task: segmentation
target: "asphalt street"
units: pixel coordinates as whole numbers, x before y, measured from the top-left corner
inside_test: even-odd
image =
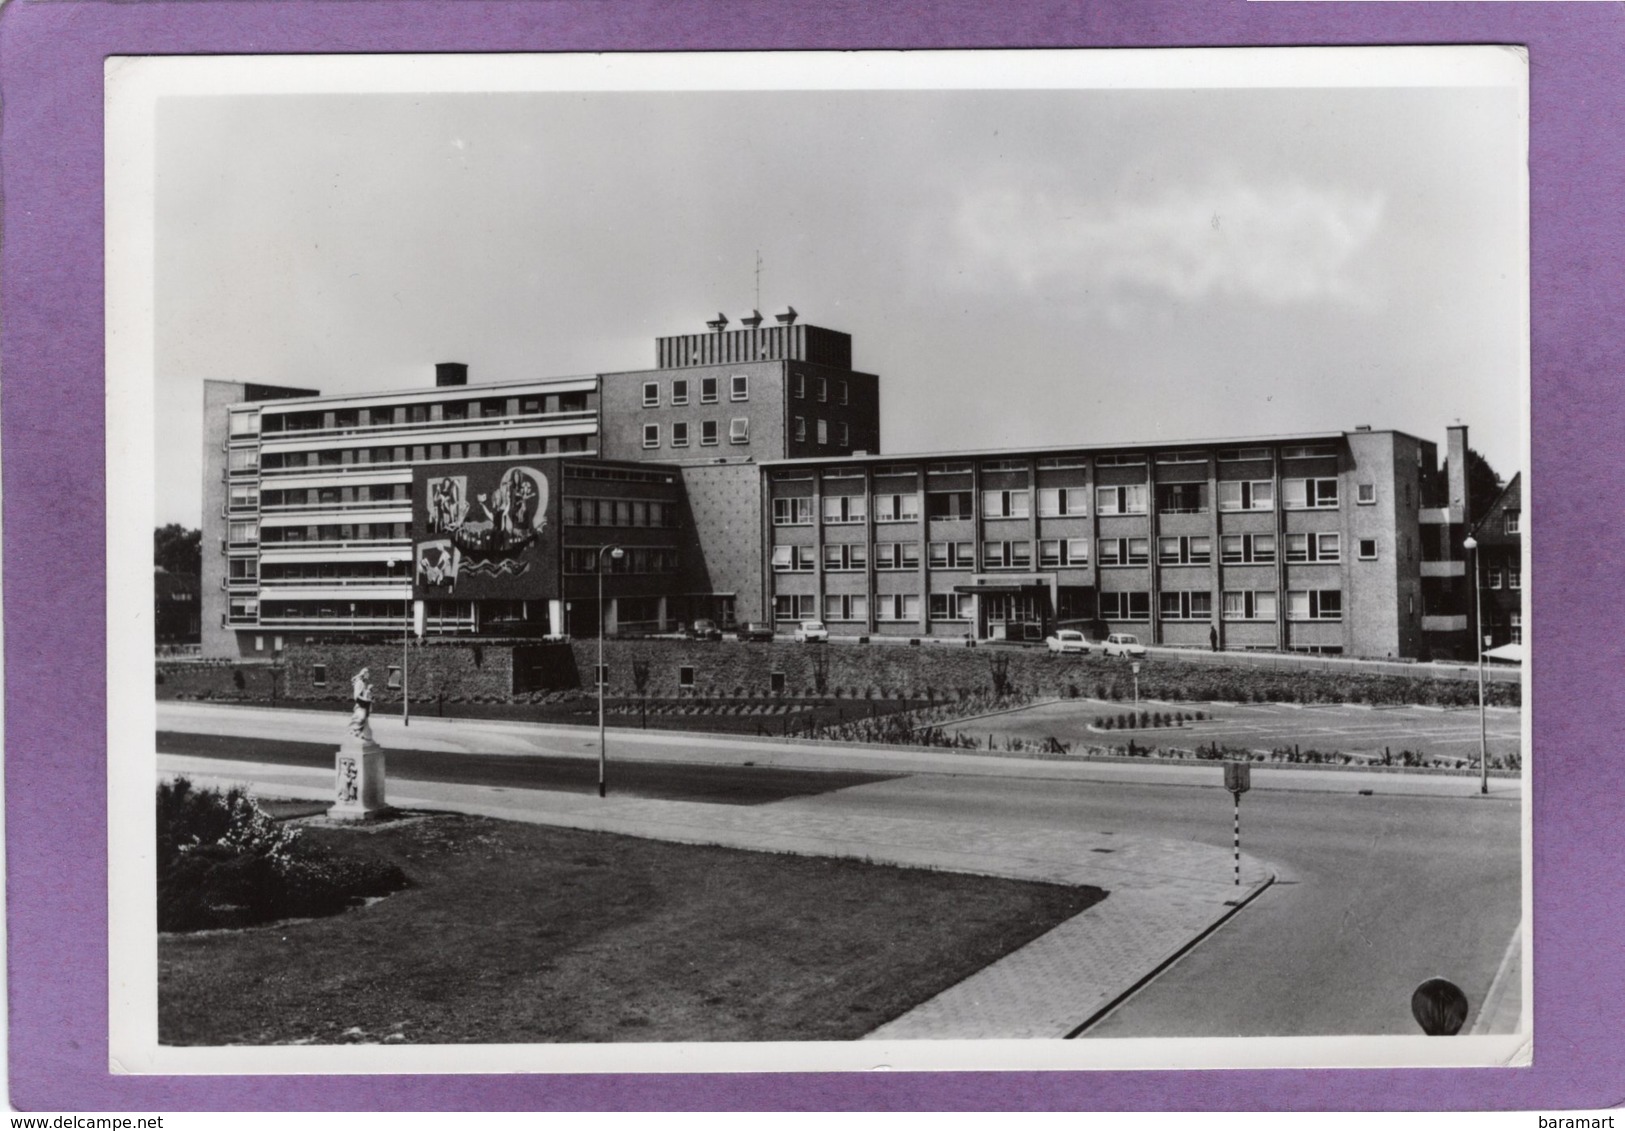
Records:
[[[1243,850],[1274,865],[1280,881],[1086,1034],[1090,1036],[1414,1034],[1408,996],[1419,981],[1440,974],[1460,984],[1475,1007],[1482,1002],[1520,919],[1520,787],[1516,779],[1492,779],[1490,797],[1479,797],[1477,778],[1258,768],[1242,805]],[[652,732],[614,738],[611,761],[667,762],[719,780],[744,763],[847,771],[891,780],[850,779],[831,791],[771,801],[774,812],[831,806],[835,812],[923,819],[979,828],[1080,829],[1132,837],[1183,839],[1230,847],[1233,807],[1212,766],[1042,762],[915,750],[884,751]],[[441,721],[404,728],[378,719],[379,739],[389,750],[437,750],[445,765],[471,766],[470,753],[519,765],[539,752],[583,761],[596,754],[596,734],[580,729]],[[187,705],[162,705],[159,724],[167,729],[336,742],[343,718],[333,713],[260,712]]]

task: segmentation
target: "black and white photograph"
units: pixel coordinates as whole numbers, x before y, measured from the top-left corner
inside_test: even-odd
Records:
[[[1514,48],[1439,48],[128,58],[108,61],[108,594],[144,611],[109,640],[112,1052],[124,1071],[254,1073],[1522,1065],[1530,1055],[1528,60]]]

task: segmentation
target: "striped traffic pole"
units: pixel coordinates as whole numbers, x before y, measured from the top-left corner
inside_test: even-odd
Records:
[[[1240,826],[1239,807],[1240,793],[1233,793],[1234,802],[1234,849],[1235,885],[1240,887]]]

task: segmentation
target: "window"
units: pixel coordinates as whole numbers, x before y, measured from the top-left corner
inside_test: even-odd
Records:
[[[1221,549],[1222,561],[1227,564],[1270,564],[1276,561],[1275,535],[1269,534],[1253,534],[1249,535],[1226,535],[1221,537]]]
[[[1486,568],[1486,587],[1492,589],[1497,589],[1501,588],[1502,578],[1502,572],[1500,568]]]
[[[814,564],[813,548],[809,546],[790,546],[781,545],[773,547],[772,562],[775,571],[812,571]]]
[[[689,404],[689,381],[685,379],[675,379],[672,385],[671,404],[677,406]]]
[[[806,394],[806,379],[805,374],[799,372],[792,375],[793,389],[793,396],[797,399],[804,399]]]
[[[1283,505],[1288,509],[1325,509],[1338,507],[1338,480],[1334,478],[1316,479],[1282,479],[1282,493]]]
[[[1516,644],[1522,644],[1521,617],[1521,612],[1509,612],[1510,642]]]
[[[1281,454],[1283,459],[1298,459],[1335,457],[1337,453],[1336,445],[1324,444],[1314,445],[1291,446],[1283,448]]]
[[[775,596],[774,613],[776,620],[796,620],[811,619],[816,613],[815,597],[811,594],[781,594]]]
[[[730,444],[745,444],[749,442],[749,429],[748,418],[733,418],[730,422]]]
[[[918,496],[914,494],[879,494],[874,497],[874,518],[876,522],[913,522],[918,520]]]
[[[1080,488],[1039,488],[1038,493],[1039,513],[1041,517],[1082,517],[1087,515],[1087,489]]]
[[[842,595],[830,594],[825,596],[824,617],[826,621],[867,621],[868,611],[868,599],[866,595],[860,594]]]
[[[1228,620],[1275,620],[1277,615],[1276,593],[1272,590],[1258,591],[1225,591],[1222,596],[1223,619]]]
[[[932,593],[929,599],[930,616],[933,621],[950,620],[970,620],[973,611],[972,596],[968,594],[942,593]]]
[[[700,404],[713,404],[718,402],[718,379],[714,377],[705,377],[700,379]]]
[[[828,428],[827,421],[820,419],[816,423],[816,441],[819,446],[826,446],[828,443]]]
[[[1176,483],[1159,485],[1157,489],[1157,508],[1160,513],[1178,514],[1205,513],[1208,509],[1206,483]]]
[[[1358,550],[1360,560],[1375,560],[1377,557],[1377,539],[1359,539]]]
[[[1038,469],[1082,469],[1087,467],[1087,457],[1080,455],[1065,455],[1040,458],[1037,462]]]
[[[839,404],[844,405],[850,404],[849,389],[849,383],[845,380],[840,380],[838,383]]]
[[[644,382],[643,387],[643,407],[658,407],[660,403],[660,391],[658,382]]]
[[[823,519],[826,524],[851,524],[866,521],[866,495],[826,495],[823,499]]]
[[[259,451],[253,448],[232,449],[228,456],[228,465],[231,471],[238,471],[249,470],[259,467]]]
[[[1099,553],[1099,565],[1104,566],[1143,565],[1149,564],[1149,540],[1145,538],[1106,538],[1100,540]]]
[[[1287,606],[1288,619],[1296,621],[1313,620],[1338,621],[1342,616],[1341,590],[1329,589],[1327,590],[1289,591]]]
[[[883,594],[876,597],[877,620],[886,621],[918,621],[920,617],[920,597],[916,594]]]
[[[1211,538],[1207,536],[1167,536],[1159,539],[1158,555],[1160,564],[1168,565],[1191,564],[1209,564],[1211,560]]]
[[[673,422],[671,426],[671,445],[675,448],[687,447],[689,443],[689,425],[685,422]]]
[[[1101,466],[1144,466],[1146,461],[1144,454],[1104,454],[1096,457],[1096,463]]]
[[[1271,510],[1274,505],[1273,484],[1270,480],[1251,481],[1221,481],[1218,485],[1219,509],[1225,511]]]
[[[1088,565],[1088,538],[1075,539],[1052,539],[1040,540],[1040,565],[1046,567],[1079,566]]]
[[[748,375],[732,375],[731,380],[730,396],[732,401],[748,401]]]
[[[868,557],[866,543],[854,544],[826,544],[823,549],[824,561],[824,569],[831,572],[858,571],[866,569]]]
[[[839,446],[845,448],[850,448],[851,444],[850,437],[850,425],[843,421],[838,424],[839,430]]]
[[[1507,588],[1511,590],[1521,590],[1521,567],[1508,567],[1506,571]]]
[[[1357,504],[1362,505],[1373,505],[1376,501],[1376,488],[1374,483],[1359,483],[1357,487]]]
[[[701,421],[701,446],[713,446],[718,444],[718,423],[714,420]]]
[[[312,666],[312,685],[319,687],[323,687],[327,686],[327,666],[323,664],[318,664]]]
[[[254,650],[257,651],[264,651],[265,637],[257,634],[254,638]]]
[[[1179,591],[1165,591],[1160,594],[1159,603],[1161,620],[1210,620],[1212,616],[1211,592],[1206,590],[1183,590]]]
[[[988,541],[983,543],[983,569],[1023,569],[1031,567],[1031,542],[1023,541]]]
[[[817,379],[817,398],[818,402],[823,403],[828,401],[828,380],[822,376]]]
[[[258,412],[232,412],[229,417],[229,429],[231,437],[244,436],[250,436],[260,433],[260,417]]]
[[[1268,448],[1236,448],[1234,449],[1219,449],[1217,458],[1222,462],[1233,462],[1244,461],[1267,460],[1271,457]]]
[[[1025,490],[991,490],[982,492],[983,500],[983,516],[989,518],[1025,518],[1029,516],[1029,492]]]
[[[880,570],[917,570],[920,564],[918,542],[884,542],[875,544],[875,569]]]
[[[660,447],[660,428],[659,424],[650,423],[643,426],[643,445],[644,449],[656,448]]]
[[[811,525],[813,520],[812,497],[802,496],[800,497],[782,497],[773,499],[773,521],[775,526],[796,525]]]
[[[1144,591],[1131,591],[1129,592],[1102,592],[1099,597],[1100,618],[1109,621],[1145,621],[1150,619],[1150,594]]]
[[[229,524],[228,538],[231,543],[240,544],[251,544],[258,541],[258,524],[253,522],[234,522]]]
[[[805,442],[807,438],[807,423],[805,417],[797,416],[793,418],[793,437],[796,442]]]
[[[968,474],[972,471],[972,464],[968,462],[953,461],[951,462],[935,462],[927,465],[927,475]]]
[[[1207,458],[1204,452],[1198,451],[1178,451],[1176,452],[1159,452],[1156,456],[1156,463],[1160,465],[1167,464],[1182,464],[1205,463]]]
[[[926,497],[928,517],[932,519],[959,520],[972,518],[972,493],[968,491],[929,491]]]
[[[1111,487],[1097,487],[1097,506],[1099,515],[1136,514],[1145,514],[1147,507],[1146,485],[1141,484]]]
[[[1504,515],[1504,533],[1509,534],[1520,534],[1521,522],[1521,510],[1505,510]]]
[[[943,569],[974,569],[976,565],[973,552],[973,544],[969,542],[931,542],[929,546],[929,563],[932,568]]]
[[[1325,533],[1315,534],[1300,533],[1287,535],[1287,562],[1335,562],[1340,560],[1340,535],[1336,533]]]

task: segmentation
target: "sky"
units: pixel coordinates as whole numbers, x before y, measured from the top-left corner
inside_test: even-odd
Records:
[[[1471,442],[1505,478],[1521,468],[1525,436],[1527,236],[1520,97],[1507,87],[1378,89],[892,90],[230,95],[162,98],[157,109],[154,298],[158,420],[157,521],[199,524],[203,379],[316,387],[324,393],[431,386],[435,361],[466,361],[472,383],[652,368],[656,336],[704,331],[705,319],[795,307],[803,321],[852,334],[855,369],[880,374],[885,452],[1395,428],[1443,445],[1446,425],[1468,423]]]

